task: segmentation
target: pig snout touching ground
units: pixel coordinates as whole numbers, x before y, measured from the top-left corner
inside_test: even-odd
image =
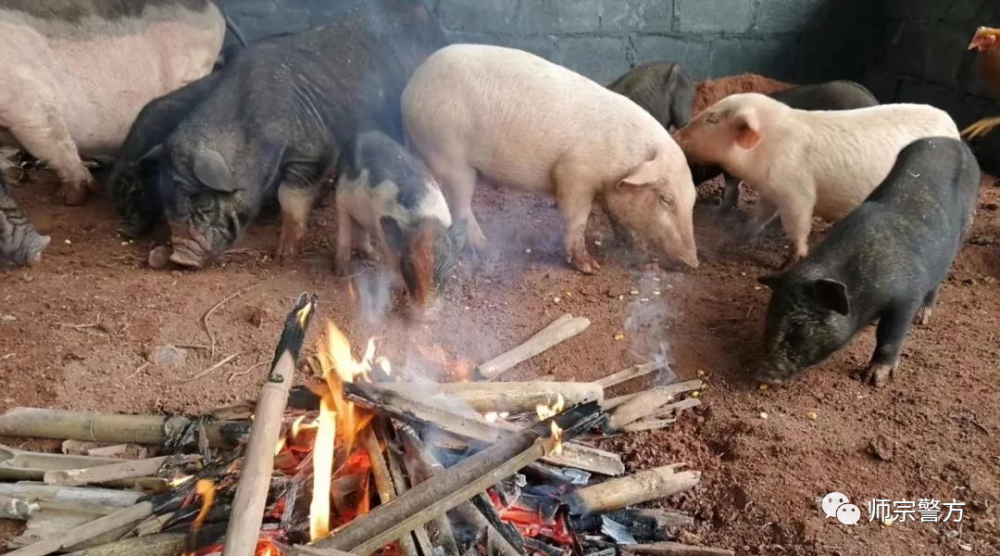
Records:
[[[808,237],[814,215],[836,222],[855,209],[888,174],[902,148],[916,139],[935,136],[958,137],[958,131],[949,114],[927,105],[897,104],[842,111],[807,111],[794,109],[764,95],[749,93],[730,96],[707,109],[676,134],[676,139],[691,162],[717,164],[734,177],[744,180],[758,191],[760,196],[750,235],[756,235],[777,216],[794,247],[786,264],[793,263],[808,254]]]
[[[123,141],[130,124],[145,103],[209,73],[222,46],[226,25],[220,10],[209,0],[139,1],[93,0],[86,2],[16,2],[0,7],[0,49],[5,53],[0,73],[5,92],[0,93],[0,128],[0,136],[51,165],[64,185],[64,201],[68,204],[81,204],[94,180],[80,158],[113,155]]]
[[[980,170],[969,148],[956,138],[937,137],[918,140],[903,149],[889,175],[857,209],[833,227],[826,239],[789,272],[760,279],[773,290],[766,318],[764,359],[755,377],[758,381],[781,384],[845,346],[859,331],[877,319],[876,348],[863,378],[877,387],[891,377],[899,363],[901,346],[913,321],[926,325],[940,286],[957,255],[971,225],[980,182]]]
[[[393,274],[402,280],[412,300],[414,316],[420,320],[436,320],[440,307],[438,293],[450,276],[456,258],[459,227],[454,227],[446,201],[439,187],[420,162],[398,143],[381,132],[367,131],[359,134],[345,145],[337,165],[336,201],[338,221],[336,264],[339,275],[347,274],[353,247],[372,258],[375,254],[370,239],[376,238],[383,261]]]
[[[41,259],[43,250],[50,244],[50,237],[39,234],[29,221],[12,195],[4,176],[0,172],[0,267],[11,266],[16,267],[36,265]]]
[[[472,212],[471,204],[477,176],[528,191],[553,195],[566,227],[564,245],[568,263],[586,274],[600,269],[586,248],[584,234],[593,203],[599,200],[614,223],[634,232],[670,260],[696,267],[698,263],[692,221],[695,190],[683,154],[668,133],[652,116],[635,103],[570,70],[521,50],[483,45],[453,45],[436,52],[419,67],[403,94],[403,120],[408,139],[440,183],[455,220],[467,222],[467,241],[479,255],[493,252]]]
[[[656,62],[639,65],[614,81],[608,88],[627,97],[647,111],[666,129],[683,127],[690,121],[695,93],[695,86],[679,64],[670,62]]]

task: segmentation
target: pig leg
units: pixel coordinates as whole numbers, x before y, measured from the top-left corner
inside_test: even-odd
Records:
[[[337,215],[337,236],[335,260],[335,271],[338,276],[346,276],[349,270],[353,240],[353,233],[355,224],[343,203],[337,203],[336,211]]]
[[[380,256],[379,251],[374,248],[372,244],[371,236],[367,229],[361,226],[356,226],[355,235],[355,248],[364,258],[371,260],[379,260]]]
[[[490,246],[472,211],[472,201],[476,183],[476,169],[463,164],[437,165],[431,163],[432,172],[440,182],[454,221],[466,221],[466,238],[474,253],[481,258],[488,260],[495,260],[498,255],[497,251]]]
[[[793,242],[793,250],[783,265],[784,268],[789,268],[808,254],[808,239],[812,223],[812,202],[804,202],[800,199],[783,199],[778,205],[782,226],[787,236]]]
[[[926,295],[920,308],[917,313],[915,323],[921,326],[925,326],[929,324],[932,315],[938,292],[938,288],[935,288]]]
[[[899,356],[903,342],[914,318],[919,309],[919,305],[912,304],[892,307],[880,317],[876,333],[876,348],[868,367],[863,375],[864,380],[873,386],[880,387],[884,385],[888,379],[892,378],[899,363]]]
[[[46,102],[47,95],[39,91],[37,95],[26,94],[23,98],[39,98],[24,104],[11,107],[0,113],[0,128],[5,127],[29,153],[50,165],[56,172],[63,184],[63,194],[65,205],[79,205],[84,201],[88,188],[95,182],[79,156],[77,148],[69,133],[67,125],[53,103]]]
[[[564,245],[568,263],[578,270],[586,274],[594,274],[601,266],[592,258],[586,247],[585,234],[586,226],[593,206],[593,196],[587,195],[579,185],[583,183],[583,179],[573,174],[568,165],[561,168],[557,168],[554,173],[557,206],[566,226]]]
[[[282,225],[278,251],[278,258],[283,264],[291,262],[298,257],[307,229],[309,215],[319,193],[319,184],[314,184],[306,187],[290,182],[284,182],[279,187],[278,196],[282,211]]]
[[[723,212],[728,212],[736,209],[739,203],[740,191],[740,186],[741,180],[726,173],[724,177],[725,186],[724,187],[723,197],[720,208]]]

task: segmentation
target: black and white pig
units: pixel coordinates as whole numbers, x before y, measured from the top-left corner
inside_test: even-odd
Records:
[[[319,192],[322,179],[339,154],[340,146],[362,129],[377,128],[402,141],[400,97],[405,84],[419,63],[446,42],[441,26],[420,0],[355,0],[344,7],[341,17],[331,25],[250,45],[219,72],[196,105],[181,112],[179,122],[163,141],[137,157],[146,160],[152,152],[159,168],[154,186],[145,194],[159,196],[171,227],[173,251],[169,260],[186,267],[202,268],[213,256],[234,244],[265,202],[278,197],[284,217],[278,254],[282,259],[295,258],[305,235],[308,216]],[[154,110],[137,119],[132,128],[142,128],[168,119]],[[120,214],[142,215],[147,211],[128,206],[129,199],[118,197]],[[132,223],[138,231],[149,227],[148,222]]]
[[[797,86],[772,93],[768,96],[794,109],[815,111],[820,110],[830,111],[849,110],[880,105],[878,101],[869,90],[859,83],[843,80],[817,84]],[[738,206],[741,180],[730,175],[717,165],[708,166],[693,164],[692,169],[695,183],[700,184],[721,174],[724,175],[725,185],[722,202],[720,208],[724,211],[730,211]]]
[[[690,122],[695,94],[695,86],[679,64],[671,62],[654,62],[637,66],[610,84],[609,89],[625,96],[646,110],[668,131],[672,126],[678,129]]]
[[[42,252],[50,242],[50,238],[39,234],[29,221],[12,195],[8,184],[4,176],[0,172],[0,267],[9,267],[32,266],[41,260]]]
[[[898,367],[901,345],[914,320],[927,324],[939,287],[959,251],[971,224],[980,182],[980,170],[970,149],[957,138],[936,137],[917,140],[902,150],[890,174],[859,207],[832,228],[827,238],[796,266],[783,274],[760,278],[773,291],[766,318],[765,357],[755,379],[768,383],[782,383],[820,362],[848,343],[860,330],[877,320],[876,347],[864,378],[875,386],[882,385]]]
[[[347,274],[353,247],[374,258],[371,237],[376,237],[382,259],[393,274],[402,278],[415,308],[414,315],[421,320],[434,320],[439,310],[437,293],[446,282],[454,265],[462,238],[453,236],[452,220],[446,200],[439,186],[421,162],[396,141],[379,131],[364,131],[344,145],[337,165],[336,200],[338,227],[336,265],[339,275]]]

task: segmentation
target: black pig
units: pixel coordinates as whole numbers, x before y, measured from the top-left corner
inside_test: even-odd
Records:
[[[0,267],[9,266],[17,267],[35,265],[41,258],[42,252],[50,242],[50,238],[39,234],[29,221],[16,201],[11,194],[9,187],[4,176],[0,172]]]
[[[764,361],[755,378],[766,383],[782,383],[821,361],[848,343],[859,330],[877,320],[877,346],[864,376],[869,383],[879,386],[892,376],[898,365],[901,345],[915,317],[924,325],[928,320],[941,283],[957,255],[971,224],[980,182],[979,166],[968,147],[957,139],[937,137],[915,141],[901,151],[890,174],[859,207],[832,228],[827,238],[796,266],[783,274],[760,278],[773,291],[766,318]]]
[[[340,146],[362,128],[380,129],[402,142],[400,95],[410,75],[429,54],[447,43],[439,24],[421,0],[354,0],[335,23],[314,30],[252,44],[223,68],[207,94],[188,112],[162,144],[158,158],[158,193],[171,226],[173,250],[170,260],[186,267],[200,268],[217,253],[233,245],[266,201],[277,197],[282,207],[283,223],[278,254],[284,259],[296,256],[305,234],[308,215],[320,189],[320,182],[337,157]],[[145,212],[136,208],[119,210],[127,215]]]
[[[695,88],[692,82],[679,64],[668,62],[655,62],[637,66],[610,84],[608,88],[627,97],[650,113],[667,131],[672,126],[678,129],[688,124],[691,119]]]

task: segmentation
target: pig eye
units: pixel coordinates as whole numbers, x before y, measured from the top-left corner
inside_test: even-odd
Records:
[[[707,123],[712,124],[716,124],[719,122],[719,118],[718,114],[709,114],[706,119]]]
[[[674,205],[674,201],[673,197],[663,194],[665,195],[660,195],[659,199],[660,203],[666,206],[671,207]]]

